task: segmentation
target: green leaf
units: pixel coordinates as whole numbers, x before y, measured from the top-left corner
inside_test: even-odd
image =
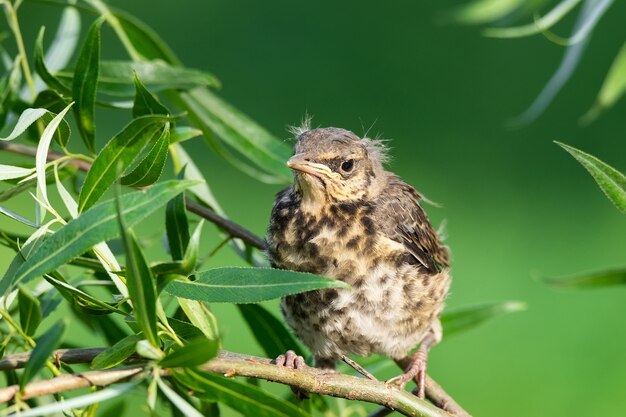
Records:
[[[265,268],[226,267],[218,268],[196,273],[196,281],[191,282],[175,281],[169,284],[165,291],[175,296],[189,299],[209,302],[252,303],[277,298],[288,295],[324,288],[350,288],[346,283],[328,278],[307,273]]]
[[[199,136],[202,135],[202,131],[198,129],[192,127],[184,126],[178,126],[172,130],[170,140],[171,144],[177,143],[181,143]]]
[[[192,324],[196,327],[210,340],[217,340],[219,337],[219,332],[217,324],[217,320],[206,304],[198,301],[181,298],[176,298],[179,304],[185,314]]]
[[[149,60],[160,59],[171,64],[180,64],[173,52],[154,30],[131,14],[115,8],[110,8],[111,12],[116,16],[126,35],[137,52],[145,58]],[[133,52],[127,49],[128,54]]]
[[[118,172],[118,167],[125,169],[130,166],[142,149],[158,131],[162,129],[164,124],[167,119],[162,116],[145,116],[133,120],[119,133],[108,142],[96,158],[85,179],[79,198],[79,213],[93,205],[116,180]]]
[[[41,79],[51,88],[59,93],[70,96],[72,93],[71,87],[60,80],[51,73],[47,67],[45,62],[43,44],[43,40],[45,32],[45,27],[41,27],[35,43],[34,58],[34,66],[35,70]]]
[[[0,164],[0,181],[25,177],[34,173],[36,169],[32,168],[25,168],[16,166],[6,165]]]
[[[157,296],[155,284],[155,280],[134,234],[132,230],[128,228],[124,219],[123,209],[120,200],[119,194],[116,199],[117,205],[117,209],[120,231],[125,250],[127,263],[126,268],[126,282],[128,289],[129,295],[133,305],[133,310],[135,318],[141,327],[144,335],[147,339],[155,348],[159,348],[160,344],[157,332]]]
[[[28,290],[21,286],[20,287],[18,293],[18,304],[20,316],[20,325],[25,334],[29,336],[34,335],[42,319],[42,312],[39,300],[32,295]]]
[[[174,89],[179,90],[186,90],[200,86],[219,87],[220,83],[214,76],[206,72],[188,68],[172,66],[162,61],[104,61],[100,62],[100,70],[98,80],[98,92],[111,96],[128,97],[134,95],[134,72],[147,88],[154,92]],[[66,82],[71,81],[72,73],[62,71],[55,73],[57,77]]]
[[[166,123],[157,140],[153,142],[152,147],[143,160],[128,174],[123,176],[120,180],[121,184],[133,187],[143,187],[148,186],[156,182],[159,178],[163,170],[168,153],[170,134],[170,124]]]
[[[217,401],[225,404],[246,416],[265,417],[297,417],[310,416],[310,414],[291,403],[269,394],[262,390],[249,384],[240,382],[220,376],[186,368],[184,373],[175,372],[173,376],[176,381],[189,389],[193,390],[196,397],[211,401]]]
[[[60,320],[51,327],[39,338],[36,340],[36,344],[24,369],[20,383],[20,388],[23,389],[26,384],[35,376],[44,365],[48,358],[60,343],[64,333],[66,325],[63,320]]]
[[[21,80],[21,73],[20,58],[18,56],[13,63],[12,69],[0,82],[0,129],[4,126],[8,113],[12,110],[14,102],[18,97]]]
[[[102,315],[116,313],[126,315],[125,312],[117,308],[118,304],[110,304],[100,300],[77,288],[71,285],[59,274],[54,272],[44,275],[44,279],[54,286],[65,299],[71,303],[74,308],[82,314],[95,315]]]
[[[239,310],[258,343],[268,357],[274,358],[288,350],[294,350],[299,356],[304,356],[305,354],[291,332],[285,326],[282,321],[279,320],[266,309],[260,305],[256,304],[238,304]]]
[[[157,376],[155,379],[160,389],[176,408],[181,412],[183,416],[188,417],[203,417],[201,413],[178,394]]]
[[[53,113],[57,114],[63,110],[69,103],[69,101],[54,90],[47,89],[40,92],[33,103],[34,108],[44,108]]]
[[[65,119],[62,119],[58,124],[54,132],[52,137],[55,142],[61,147],[65,148],[68,142],[71,132],[69,125]],[[42,116],[41,121],[47,125],[51,124],[54,119],[58,114],[48,112]],[[70,103],[64,108],[66,108],[72,104]],[[63,109],[59,114],[64,113]]]
[[[485,29],[483,32],[484,36],[499,38],[518,38],[538,34],[546,31],[561,20],[575,7],[582,1],[580,0],[563,0],[555,6],[555,7],[542,17],[536,19],[533,23],[521,26],[511,27],[494,27]]]
[[[175,349],[164,357],[159,363],[159,365],[165,368],[190,367],[200,366],[216,356],[218,352],[219,344],[217,340],[210,340],[201,336],[201,338],[193,339],[183,346]]]
[[[291,148],[283,141],[275,137],[252,120],[205,88],[198,88],[187,92],[176,93],[182,107],[188,112],[188,116],[204,133],[205,138],[217,153],[226,159],[237,168],[259,180],[269,183],[291,183],[292,175],[286,165],[286,161],[292,154]],[[242,162],[231,155],[223,147],[222,143],[227,145],[250,162]]]
[[[544,278],[544,281],[549,284],[559,287],[584,288],[589,288],[602,287],[626,284],[626,268],[619,268],[610,270],[598,271],[565,278]]]
[[[524,311],[527,307],[526,303],[515,301],[507,301],[460,308],[455,309],[451,311],[444,311],[441,317],[441,321],[444,335],[448,336],[452,334],[468,330],[488,320],[497,316],[513,312]]]
[[[181,274],[191,274],[195,269],[197,265],[197,260],[199,251],[200,241],[202,230],[204,224],[204,220],[201,220],[197,225],[191,237],[183,258],[182,269]]]
[[[169,110],[159,102],[157,98],[148,91],[138,77],[136,73],[134,73],[135,97],[132,112],[135,118],[140,116],[156,114],[165,115],[171,114]]]
[[[91,363],[91,368],[96,369],[107,369],[115,366],[123,362],[136,352],[136,344],[142,339],[137,335],[130,335],[120,340],[112,346],[107,348],[96,356]]]
[[[27,410],[20,411],[16,416],[23,417],[31,417],[46,416],[60,412],[69,413],[71,410],[88,406],[92,404],[99,403],[112,399],[118,398],[123,394],[137,386],[142,381],[133,381],[114,385],[92,393],[68,399],[63,399],[59,401],[32,408]]]
[[[148,359],[155,360],[159,360],[164,357],[164,353],[160,349],[156,347],[147,340],[144,339],[139,341],[136,345],[136,350],[138,355]]]
[[[453,11],[448,13],[448,18],[460,23],[469,24],[479,24],[496,21],[512,13],[517,9],[523,6],[526,0],[475,0],[468,2],[464,2],[464,4]]]
[[[10,134],[6,137],[0,137],[0,141],[11,141],[15,139],[21,135],[28,127],[38,120],[47,113],[47,110],[42,108],[28,108],[23,111],[18,120],[14,128]]]
[[[569,153],[590,173],[597,183],[600,188],[614,205],[623,213],[626,214],[626,177],[620,172],[593,156],[577,149],[559,142],[554,142]]]
[[[47,238],[44,243],[37,247],[22,265],[13,273],[7,272],[0,282],[0,295],[4,295],[6,291],[11,285],[43,274],[55,269],[85,252],[100,242],[112,239],[119,235],[119,230],[116,213],[115,200],[109,200],[91,208],[83,213],[76,219],[69,222],[55,233]],[[171,198],[196,183],[188,181],[167,181],[155,185],[146,191],[135,191],[121,196],[121,202],[126,223],[128,227],[132,227],[148,216]]]
[[[46,234],[50,224],[45,224],[37,229],[24,243],[9,265],[2,280],[0,280],[0,297],[6,296],[10,287],[11,282],[9,277],[13,277],[20,267],[24,264],[24,260],[29,258],[34,252],[36,252],[46,239]]]
[[[198,338],[203,336],[203,332],[199,328],[188,322],[170,317],[168,317],[168,322],[170,326],[174,331],[179,338],[187,341]]]
[[[13,219],[19,222],[34,228],[38,228],[37,224],[34,223],[28,219],[16,213],[11,210],[4,207],[0,206],[0,214],[4,215]]]
[[[185,204],[185,193],[181,193],[167,203],[166,210],[166,228],[169,250],[171,256],[174,261],[183,259],[190,239],[188,221]],[[184,178],[186,167],[183,167],[180,171],[177,176],[180,179]]]
[[[77,61],[72,84],[72,96],[76,103],[74,110],[79,131],[84,142],[89,151],[95,152],[95,123],[94,119],[96,95],[100,62],[100,29],[105,17],[101,15],[91,26],[88,32]]]
[[[589,123],[598,117],[604,110],[613,106],[626,91],[626,41],[622,46],[618,54],[612,64],[604,81],[594,105],[582,118],[582,123]]]

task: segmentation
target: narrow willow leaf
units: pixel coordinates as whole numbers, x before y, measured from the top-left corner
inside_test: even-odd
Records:
[[[484,36],[499,38],[516,38],[534,35],[541,33],[549,29],[563,18],[575,7],[582,1],[580,0],[563,0],[555,6],[555,7],[542,17],[535,20],[533,23],[521,26],[513,27],[498,27],[488,28],[483,31]]]
[[[185,299],[183,298],[176,298],[179,304],[185,314],[192,324],[196,327],[210,340],[219,340],[219,330],[217,324],[217,319],[209,309],[207,305],[199,301]]]
[[[119,193],[116,197],[117,207],[117,211],[120,233],[124,245],[126,256],[126,281],[130,298],[133,305],[133,312],[136,320],[142,328],[144,335],[154,348],[159,348],[160,343],[157,333],[157,296],[155,284],[155,280],[133,232],[126,224],[123,212],[123,207],[120,201]]]
[[[61,94],[69,96],[72,94],[72,88],[53,75],[46,65],[44,56],[43,42],[45,31],[45,27],[41,27],[35,43],[34,56],[34,68],[38,75],[45,84],[54,90]]]
[[[188,322],[169,317],[168,320],[170,326],[175,332],[177,337],[183,340],[189,341],[203,336],[203,332],[199,328]]]
[[[64,334],[66,325],[64,321],[58,321],[51,327],[40,337],[36,340],[36,344],[24,369],[20,383],[20,388],[23,389],[26,384],[35,376],[44,365],[47,359],[58,346]]]
[[[219,344],[217,340],[211,340],[201,337],[190,341],[183,346],[176,348],[170,353],[165,356],[159,363],[159,365],[165,368],[190,367],[200,366],[216,356],[218,352]]]
[[[582,117],[582,123],[589,123],[597,118],[604,110],[613,106],[617,101],[626,91],[626,41],[622,46],[611,66],[601,88],[595,103],[591,109]]]
[[[148,60],[160,59],[170,64],[179,65],[180,63],[173,52],[165,42],[160,38],[158,34],[147,25],[132,15],[120,10],[111,8],[111,12],[115,15],[132,45],[138,53]],[[126,50],[130,55],[134,51]]]
[[[597,183],[600,188],[614,205],[623,213],[626,214],[626,177],[620,172],[593,156],[577,149],[559,142],[555,142],[569,153],[590,173]]]
[[[52,221],[40,227],[27,239],[14,257],[6,271],[4,276],[0,282],[0,299],[8,295],[6,294],[13,290],[11,279],[25,262],[24,260],[29,258],[32,254],[38,250],[45,240],[49,228],[53,221]]]
[[[64,9],[59,22],[57,31],[45,55],[45,62],[49,71],[56,71],[65,67],[70,60],[78,44],[79,38],[81,31],[81,24],[80,15],[76,8],[70,6]],[[44,89],[42,80],[38,76],[35,80],[36,90],[38,92]]]
[[[95,123],[94,119],[96,94],[100,64],[100,28],[106,17],[102,16],[95,21],[91,26],[88,32],[77,61],[72,84],[72,96],[76,103],[75,112],[76,120],[80,134],[88,150],[95,153]]]
[[[173,281],[165,290],[174,296],[208,302],[253,303],[298,293],[324,288],[350,288],[346,283],[311,274],[278,269],[263,268],[223,267],[196,273],[196,281]]]
[[[109,200],[95,206],[83,213],[76,219],[69,222],[55,233],[47,238],[45,242],[38,247],[14,273],[7,272],[0,282],[0,295],[4,293],[11,285],[43,274],[55,269],[85,252],[98,243],[115,238],[119,233],[115,204],[115,200]],[[146,191],[137,191],[126,194],[120,198],[127,227],[132,227],[148,216],[159,207],[163,205],[171,198],[196,183],[188,181],[169,181],[157,184]]]
[[[30,175],[36,171],[32,168],[26,168],[8,165],[0,164],[0,180],[5,180],[10,179],[21,178]]]
[[[74,409],[88,406],[92,404],[99,403],[112,399],[118,398],[126,392],[136,387],[142,381],[133,381],[114,385],[92,393],[69,399],[63,399],[59,401],[36,407],[17,413],[10,414],[6,417],[33,417],[46,416],[62,412],[67,413]]]
[[[77,288],[69,284],[62,276],[52,271],[49,276],[47,273],[44,277],[46,281],[53,285],[66,300],[69,301],[76,310],[84,314],[91,315],[102,315],[116,313],[126,315],[126,313],[117,308],[116,304],[110,304],[100,300]]]
[[[120,180],[121,184],[133,187],[143,187],[151,185],[158,180],[163,170],[168,153],[170,134],[170,126],[167,122],[159,135],[157,132],[158,138],[152,145],[151,149],[142,161],[128,174],[123,176]]]
[[[219,87],[221,83],[212,75],[202,71],[181,67],[174,67],[162,61],[104,61],[100,62],[100,71],[98,79],[98,91],[109,96],[126,97],[132,96],[134,92],[133,79],[133,71],[148,89],[155,92],[174,89],[179,90],[187,90],[200,86]],[[62,71],[54,74],[65,82],[69,82],[72,77],[71,73]]]
[[[62,181],[58,174],[58,165],[54,165],[54,171],[55,179],[57,190],[66,208],[72,219],[78,218],[78,207],[76,202],[70,194],[63,185]]]
[[[18,304],[20,316],[20,325],[25,334],[29,336],[34,335],[36,330],[41,322],[42,318],[42,312],[39,300],[32,295],[26,288],[20,286],[18,293]]]
[[[222,403],[238,411],[244,416],[269,417],[298,417],[311,416],[308,412],[291,403],[269,394],[257,387],[220,376],[186,368],[184,373],[174,372],[173,377],[177,382],[194,391],[194,396],[203,399]]]
[[[201,220],[196,227],[191,237],[183,258],[182,269],[181,273],[186,275],[192,273],[196,268],[202,230],[204,224],[204,220]]]
[[[39,227],[33,222],[17,213],[16,213],[11,210],[4,207],[0,206],[0,214],[4,215],[13,219],[21,223],[29,226],[35,228]]]
[[[526,125],[536,120],[547,108],[562,88],[570,79],[587,46],[590,36],[591,31],[595,26],[600,18],[606,11],[612,0],[585,0],[574,25],[572,38],[577,37],[569,42],[567,49],[557,69],[539,94],[527,109],[513,120],[513,125]],[[581,32],[585,36],[580,36]]]
[[[71,132],[69,125],[66,120],[61,120],[56,129],[53,133],[53,140],[63,148],[65,148],[68,142]],[[48,125],[54,120],[55,114],[48,112],[42,116],[41,120],[44,124]],[[64,107],[71,105],[70,103],[64,104]],[[29,128],[34,130],[34,125]],[[63,108],[62,110],[59,114],[63,112]]]
[[[14,60],[11,71],[0,81],[0,129],[4,126],[8,114],[13,109],[13,105],[17,98],[21,82],[21,73],[20,58],[19,56]]]
[[[446,336],[468,330],[494,317],[504,314],[526,310],[527,306],[526,303],[515,301],[508,301],[506,302],[501,302],[460,308],[449,311],[444,311],[441,317],[441,322],[443,327],[443,331]]]
[[[237,164],[236,167],[257,178],[272,183],[289,183],[292,176],[285,163],[292,153],[290,147],[285,143],[272,135],[249,118],[205,88],[198,88],[187,92],[176,93],[180,98],[181,105],[188,111],[188,116],[196,125],[202,129],[207,140],[213,140],[214,136],[219,137],[223,142],[250,161],[255,166],[261,170],[251,170],[250,164]]]
[[[0,141],[11,141],[15,139],[21,135],[31,125],[38,120],[45,114],[46,114],[47,110],[42,108],[28,108],[24,110],[18,119],[16,125],[10,134],[6,137],[0,137]]]
[[[159,102],[157,98],[147,90],[135,72],[134,74],[135,95],[132,113],[135,118],[140,116],[158,114],[163,115],[167,115],[171,114],[169,110]]]
[[[40,92],[33,103],[33,107],[38,108],[44,108],[51,112],[56,114],[60,112],[68,105],[70,101],[63,97],[55,90],[46,89]]]
[[[119,133],[108,142],[96,158],[84,181],[79,198],[79,212],[82,212],[93,205],[116,180],[118,167],[125,169],[130,166],[142,149],[158,130],[162,129],[167,118],[161,116],[145,116],[133,120]]]
[[[181,143],[199,136],[202,135],[202,131],[198,129],[192,127],[184,126],[177,126],[172,130],[170,140],[171,144],[177,143]]]
[[[517,9],[523,6],[526,0],[474,0],[466,3],[447,14],[449,19],[466,24],[479,24],[496,21],[512,13]]]
[[[164,353],[160,349],[156,347],[149,341],[144,339],[139,341],[136,345],[136,351],[138,355],[148,359],[155,360],[159,360],[164,357]]]
[[[199,411],[186,401],[178,394],[157,376],[155,378],[160,389],[176,408],[186,417],[204,417]]]
[[[258,343],[268,357],[274,358],[288,350],[292,350],[301,356],[305,355],[299,344],[295,339],[292,333],[287,329],[283,323],[262,306],[257,304],[238,304],[239,310]]]
[[[588,288],[602,287],[626,284],[626,269],[624,268],[610,270],[600,271],[582,274],[575,276],[563,278],[544,278],[544,281],[551,285],[559,287]]]
[[[91,363],[91,368],[96,369],[107,369],[115,366],[123,362],[136,352],[136,344],[142,339],[137,335],[131,335],[122,339],[114,345],[107,348],[96,356]]]
[[[167,203],[166,210],[166,230],[170,255],[175,262],[183,259],[190,238],[189,231],[189,227],[185,203],[185,193],[181,193]],[[180,170],[177,177],[184,180],[186,171],[186,164]]]
[[[44,203],[49,204],[47,196],[46,167],[49,148],[55,132],[63,120],[73,103],[70,103],[62,112],[55,116],[52,120],[46,127],[43,132],[37,148],[35,160],[36,162],[37,183],[38,197],[40,194]]]
[[[32,176],[22,179],[14,186],[6,189],[0,192],[0,202],[7,201],[24,192],[37,186],[37,179]],[[59,176],[61,180],[74,176],[77,170],[77,169],[69,164],[59,168]],[[46,175],[47,183],[50,184],[54,181],[54,173],[49,169]],[[13,180],[8,180],[8,182],[13,182]]]

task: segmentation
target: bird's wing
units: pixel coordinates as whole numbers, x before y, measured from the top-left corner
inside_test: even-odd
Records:
[[[449,257],[447,249],[440,241],[425,212],[419,203],[421,196],[415,189],[397,178],[392,178],[381,199],[382,207],[386,220],[381,222],[382,230],[389,238],[403,244],[410,256],[429,273],[437,273],[449,266]]]

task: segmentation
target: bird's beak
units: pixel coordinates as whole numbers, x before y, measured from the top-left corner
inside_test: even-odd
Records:
[[[305,154],[297,154],[292,157],[287,161],[287,165],[290,169],[313,175],[322,178],[333,178],[336,174],[328,166],[321,164],[312,162],[306,159],[305,158]]]

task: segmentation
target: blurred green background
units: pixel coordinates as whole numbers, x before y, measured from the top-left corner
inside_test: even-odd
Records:
[[[160,34],[187,66],[212,71],[223,83],[222,96],[278,136],[290,140],[286,126],[299,123],[306,112],[314,116],[314,126],[336,126],[389,139],[393,157],[389,168],[442,207],[427,207],[434,224],[447,220],[448,244],[452,250],[454,283],[447,304],[452,307],[501,300],[524,300],[529,311],[500,318],[470,332],[447,339],[430,354],[429,373],[475,416],[516,416],[623,415],[626,366],[626,333],[620,319],[626,312],[623,289],[555,290],[535,278],[560,276],[625,264],[626,220],[604,197],[584,169],[551,141],[558,140],[590,152],[622,171],[626,170],[625,150],[626,104],[624,99],[592,125],[582,128],[577,121],[591,106],[608,68],[626,36],[626,3],[616,2],[601,21],[572,79],[537,123],[515,131],[505,127],[506,121],[526,109],[559,64],[564,50],[540,36],[519,40],[495,40],[482,37],[479,29],[442,23],[442,13],[463,2],[400,0],[386,3],[370,0],[335,2],[256,1],[248,0],[158,2],[145,0],[110,2],[142,19]],[[230,217],[263,235],[274,196],[280,187],[261,184],[216,158],[200,140],[185,145],[206,174],[210,185]],[[233,306],[215,306],[227,349],[252,354],[262,354]],[[26,3],[21,15],[29,51],[40,23],[55,29],[60,9]],[[104,110],[98,118],[99,145],[119,129],[127,116]],[[103,58],[122,57],[119,45],[107,27],[103,40]],[[206,265],[242,264],[226,248]],[[203,247],[207,252],[219,241],[214,228],[208,226]],[[5,269],[13,253],[1,249],[0,268]],[[568,33],[572,17],[557,25],[557,32]],[[0,228],[17,230],[15,223],[2,217]],[[157,238],[151,252],[156,258],[162,251]],[[144,234],[154,237],[154,229],[144,224]],[[276,303],[269,304],[277,314]]]

